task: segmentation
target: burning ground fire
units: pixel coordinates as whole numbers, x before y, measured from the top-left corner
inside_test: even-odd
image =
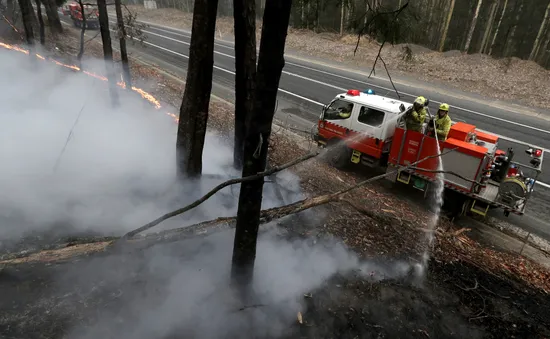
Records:
[[[74,71],[78,71],[102,81],[109,81],[106,77],[84,70],[77,66],[73,65],[65,64],[51,58],[47,58],[39,54],[34,53],[37,59],[43,60],[47,60],[59,66],[64,67],[70,69]],[[160,103],[154,96],[140,88],[132,86],[131,90],[139,94],[143,98],[150,102],[157,110],[160,110],[162,107]],[[29,51],[19,47],[15,45],[7,44],[0,41],[0,47],[29,55],[30,53]],[[166,112],[164,113],[173,118],[177,123],[179,119],[174,113]],[[116,84],[121,88],[126,89],[126,84],[122,79]]]

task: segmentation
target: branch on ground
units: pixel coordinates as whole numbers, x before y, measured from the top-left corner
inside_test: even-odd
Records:
[[[305,210],[332,202],[340,201],[340,197],[350,192],[367,184],[381,179],[398,171],[408,169],[429,159],[439,157],[455,150],[454,148],[440,154],[426,157],[418,161],[391,171],[365,180],[359,183],[336,192],[311,198],[307,198],[291,204],[266,210],[261,210],[261,223],[265,223],[289,215],[298,213]],[[281,166],[275,167],[270,170],[251,176],[243,178],[229,180],[217,186],[204,196],[191,204],[167,214],[143,226],[124,235],[121,239],[128,239],[138,234],[155,226],[168,219],[186,212],[201,204],[218,191],[227,186],[247,181],[255,180],[275,173],[316,156],[318,153],[314,152]],[[194,227],[204,228],[209,222],[184,227],[187,232]],[[223,223],[233,220],[237,217],[220,219]],[[219,225],[218,219],[210,222],[212,226]]]
[[[303,162],[317,156],[320,152],[312,152],[303,156],[281,166],[276,166],[266,171],[254,175],[241,178],[237,178],[226,181],[220,184],[196,201],[186,206],[166,214],[147,224],[124,235],[121,239],[126,239],[132,237],[157,225],[166,220],[178,215],[180,215],[198,206],[207,200],[217,192],[228,186],[259,179],[266,177]]]

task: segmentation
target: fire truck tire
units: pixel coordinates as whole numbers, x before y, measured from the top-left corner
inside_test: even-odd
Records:
[[[338,169],[345,169],[349,166],[350,162],[351,154],[351,150],[344,144],[334,144],[330,145],[329,144],[328,157],[330,165]]]

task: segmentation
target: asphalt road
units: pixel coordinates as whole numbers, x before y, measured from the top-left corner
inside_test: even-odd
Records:
[[[362,73],[327,64],[286,55],[286,63],[280,83],[279,104],[277,116],[278,120],[288,121],[300,128],[305,129],[312,126],[318,119],[322,105],[329,102],[338,94],[350,89],[363,89],[372,88],[379,94],[391,97],[396,97],[390,83],[384,78],[369,78]],[[464,121],[475,125],[479,128],[501,136],[500,148],[515,147],[517,161],[528,163],[528,158],[524,152],[526,145],[538,146],[550,152],[550,121],[526,114],[519,110],[513,111],[506,107],[496,107],[491,99],[486,105],[481,99],[469,100],[464,98],[465,93],[455,92],[450,95],[438,88],[420,90],[409,82],[404,84],[396,80],[396,86],[403,100],[412,102],[416,96],[423,95],[431,99],[430,110],[436,112],[440,102],[448,102],[452,108],[452,119],[456,121]],[[138,46],[131,47],[142,58],[180,74],[187,69],[191,33],[167,27],[150,24],[144,31],[147,36],[144,47]],[[506,220],[530,229],[544,237],[550,239],[550,228],[546,211],[550,195],[550,166],[544,164],[534,198],[523,218],[510,217]],[[215,61],[213,78],[215,94],[232,101],[232,88],[234,88],[234,50],[231,42],[217,40],[215,46]],[[499,212],[493,214],[501,219]],[[70,22],[65,16],[64,21]]]
[[[495,133],[508,139],[501,142],[501,148],[514,147],[518,160],[527,163],[528,157],[523,155],[526,147],[516,141],[550,150],[550,121],[473,101],[450,97],[437,91],[427,92],[402,84],[395,84],[403,100],[412,102],[416,96],[421,95],[429,97],[431,101],[430,110],[435,113],[440,102],[448,102],[452,107],[452,118],[456,121],[464,121],[475,125],[481,129]],[[347,71],[287,56],[287,60],[280,83],[281,95],[286,100],[297,104],[298,109],[295,113],[307,121],[315,122],[319,115],[322,104],[330,102],[337,94],[350,89],[360,89],[373,88],[377,93],[392,97],[397,97],[391,86],[384,78],[370,78]],[[187,68],[190,39],[190,34],[178,30],[151,25],[145,29],[147,53],[179,67]],[[215,60],[214,81],[232,88],[234,83],[234,51],[232,43],[218,40],[215,47]],[[550,166],[546,165],[539,180],[544,183],[550,183]]]

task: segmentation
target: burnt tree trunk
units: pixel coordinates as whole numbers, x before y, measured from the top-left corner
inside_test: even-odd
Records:
[[[35,1],[37,8],[37,14],[39,26],[39,31],[40,41],[41,45],[45,45],[45,29],[43,17],[42,15],[41,2],[40,0],[35,0]]]
[[[476,27],[481,6],[483,2],[483,0],[478,0],[476,8],[468,33],[466,42],[463,50],[467,54],[470,48],[470,44],[474,34]]]
[[[84,6],[82,0],[78,0],[79,5],[81,13],[82,13],[82,24],[80,34],[80,39],[79,52],[77,56],[77,60],[81,60],[84,54],[85,35],[87,22],[87,18],[86,18]]]
[[[117,21],[118,32],[119,36],[120,50],[121,60],[123,72],[123,81],[127,87],[127,88],[131,88],[131,75],[130,70],[127,50],[126,45],[126,31],[121,6],[121,0],[115,0],[115,6]]]
[[[508,0],[504,0],[504,4],[502,10],[498,23],[496,27],[495,33],[494,33],[490,48],[488,54],[491,55],[493,54],[493,50],[496,45],[497,38],[500,30],[503,19],[506,13],[507,8]]]
[[[447,12],[447,17],[445,18],[445,22],[442,34],[440,38],[439,45],[439,52],[443,52],[444,51],[445,41],[446,41],[449,28],[453,13],[455,5],[455,0],[451,0],[451,2],[449,8]]]
[[[284,50],[292,4],[292,0],[267,0],[264,13],[257,71],[253,113],[247,125],[247,134],[245,139],[243,177],[256,174],[265,170],[267,161],[268,145],[275,108],[279,83],[284,64]],[[261,208],[264,179],[241,183],[232,261],[232,278],[240,285],[247,285],[252,281]]]
[[[44,7],[45,7],[49,25],[52,32],[56,33],[60,33],[63,32],[63,28],[60,20],[55,0],[43,0]]]
[[[108,14],[106,4],[106,0],[97,0],[98,9],[99,15],[99,22],[102,41],[104,57],[106,68],[107,76],[109,84],[109,89],[113,106],[118,106],[119,100],[116,86],[116,82],[117,82],[114,70],[113,57],[113,52],[110,34]]]
[[[32,4],[30,0],[19,0],[19,6],[21,11],[24,29],[25,31],[25,36],[27,44],[30,46],[34,45],[33,19],[33,15],[34,11],[33,12]]]
[[[256,42],[255,7],[256,5],[254,0],[234,0],[234,23],[235,45],[235,66],[236,70],[235,79],[235,110],[234,153],[234,168],[242,170],[243,162],[244,142],[246,133],[246,119],[251,116],[253,108],[253,95],[256,72]]]
[[[211,91],[214,59],[213,55],[216,19],[218,0],[195,0],[194,7],[191,42],[186,83],[181,107],[177,133],[176,150],[178,173],[181,177],[195,177],[200,176],[202,169],[202,156],[206,132]]]
[[[14,20],[14,12],[15,8],[14,4],[14,0],[7,0],[6,3],[6,15],[9,20],[12,21]]]

